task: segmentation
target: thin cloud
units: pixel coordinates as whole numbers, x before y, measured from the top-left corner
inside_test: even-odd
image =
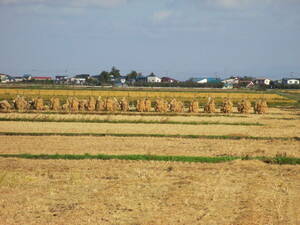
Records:
[[[252,6],[257,6],[267,4],[287,4],[296,3],[300,3],[300,0],[208,0],[208,2],[212,3],[212,2],[217,5],[226,8],[240,8]],[[200,0],[198,1],[202,1],[204,0]]]
[[[51,6],[62,5],[68,7],[103,7],[107,8],[120,6],[121,5],[127,3],[128,0],[0,0],[0,5],[28,5],[32,4],[51,5]]]
[[[163,21],[169,18],[173,13],[172,11],[168,10],[163,10],[161,11],[155,12],[152,16],[152,18],[153,22],[158,23]]]

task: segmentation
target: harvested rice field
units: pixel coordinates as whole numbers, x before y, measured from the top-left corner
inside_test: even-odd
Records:
[[[214,126],[208,125],[193,125],[171,124],[134,124],[127,123],[123,124],[113,123],[115,124],[105,123],[100,124],[94,123],[53,122],[30,122],[8,121],[3,121],[1,124],[0,132],[33,133],[58,133],[65,134],[63,133],[104,134],[129,134],[146,135],[150,134],[161,135],[202,135],[233,136],[241,136],[245,137],[249,136],[254,137],[283,137],[285,138],[300,137],[300,124],[295,125],[295,121],[288,123],[289,125],[285,123],[274,122],[274,125],[258,126],[215,125]],[[283,129],[287,127],[289,129]]]
[[[236,161],[228,163],[212,164],[160,162],[108,161],[87,160],[83,161],[4,159],[0,159],[1,193],[0,201],[1,213],[0,225],[62,224],[66,225],[103,224],[156,224],[160,225],[171,224],[212,224],[216,225],[231,224],[248,224],[259,225],[263,224],[286,225],[300,224],[300,167],[287,165],[270,165],[257,161]]]
[[[225,155],[236,156],[267,156],[286,155],[292,157],[296,157],[300,158],[299,141],[295,140],[221,140],[200,139],[168,138],[138,137],[131,138],[125,137],[80,137],[44,136],[39,137],[25,136],[16,137],[14,136],[0,136],[0,141],[1,145],[0,154],[7,154],[5,153],[18,154],[26,153],[33,154],[107,154],[122,155],[126,154],[157,155],[163,155],[202,156],[221,156]]]
[[[131,224],[142,225],[159,224],[166,225],[170,224],[255,225],[267,224],[282,225],[300,225],[300,110],[292,108],[270,108],[267,114],[225,114],[219,113],[167,114],[150,113],[140,114],[132,113],[98,114],[76,113],[12,112],[0,113],[0,225],[62,224]],[[204,161],[193,161],[198,157],[204,157]],[[97,159],[88,159],[93,156],[102,156]],[[114,159],[110,156],[117,156],[124,160]]]

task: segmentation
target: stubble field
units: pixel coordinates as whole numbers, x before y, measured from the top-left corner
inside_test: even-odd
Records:
[[[251,159],[251,157],[281,157],[300,158],[300,111],[296,109],[271,108],[268,114],[263,115],[234,113],[227,115],[219,113],[213,114],[167,115],[152,114],[138,115],[134,113],[109,115],[95,114],[50,114],[41,112],[21,113],[0,113],[0,224],[6,225],[55,224],[196,224],[232,224],[236,225],[261,224],[285,224],[289,225],[300,224],[300,165],[279,165]],[[218,163],[196,163],[165,161],[95,160],[42,159],[39,154],[60,156],[65,154],[76,155],[127,155],[209,157],[235,156],[245,159]],[[37,159],[22,159],[24,153]],[[7,154],[13,154],[21,158],[12,157],[3,158]]]

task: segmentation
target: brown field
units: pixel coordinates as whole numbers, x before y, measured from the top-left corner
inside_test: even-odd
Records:
[[[24,153],[37,154],[83,154],[87,153],[92,154],[109,154],[116,155],[137,154],[160,155],[191,156],[220,156],[224,155],[241,156],[269,156],[273,157],[277,155],[286,155],[292,157],[300,157],[299,145],[299,141],[290,140],[286,141],[280,140],[219,140],[168,138],[134,137],[135,138],[121,137],[63,137],[59,136],[41,137],[19,136],[21,137],[0,136],[0,144],[1,142],[0,154],[20,154]]]
[[[238,161],[221,164],[209,164],[179,163],[114,161],[67,161],[61,160],[57,161],[0,159],[0,176],[4,177],[1,182],[1,193],[0,197],[1,217],[0,224],[7,225],[17,225],[46,224],[50,225],[119,224],[155,224],[159,225],[176,224],[253,225],[269,224],[278,225],[295,225],[300,224],[300,166],[289,166],[267,165],[261,162],[253,161]]]
[[[0,158],[0,225],[69,225],[99,224],[162,225],[184,224],[223,225],[300,225],[300,165],[272,165],[257,161],[236,161],[216,164],[198,163],[110,160],[37,160],[6,158]],[[0,132],[13,132],[98,133],[180,134],[253,136],[258,137],[300,137],[299,110],[272,108],[268,114],[262,115],[249,114],[245,115],[234,114],[230,116],[198,114],[189,116],[121,115],[48,114],[38,113],[0,113],[0,118],[26,119],[81,120],[103,120],[122,121],[126,120],[192,122],[249,123],[260,123],[265,126],[225,125],[138,124],[129,123],[43,122],[0,121]],[[138,137],[42,136],[0,136],[0,154],[20,154],[24,153],[37,154],[101,154],[124,155],[131,154],[199,156],[268,156],[285,155],[291,157],[300,157],[299,140],[233,140]]]
[[[296,125],[295,122],[289,125],[287,130],[282,128],[287,127],[286,123],[274,122],[274,126],[264,126],[260,127],[256,126],[214,125],[215,126],[207,125],[191,125],[169,124],[117,124],[103,123],[99,124],[93,123],[83,123],[61,122],[45,122],[41,123],[33,122],[12,122],[1,122],[0,132],[16,132],[48,133],[96,133],[119,134],[162,134],[169,135],[167,134],[178,135],[176,134],[185,135],[218,135],[241,136],[270,137],[300,137],[300,124]]]

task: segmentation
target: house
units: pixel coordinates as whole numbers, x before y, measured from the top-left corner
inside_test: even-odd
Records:
[[[240,79],[237,77],[231,77],[231,78],[220,81],[226,85],[227,84],[228,85],[232,85],[233,87],[234,84],[238,84]]]
[[[222,81],[218,78],[192,78],[191,81],[199,84],[215,83],[219,83]]]
[[[74,78],[73,76],[70,80],[71,83],[79,85],[82,85],[87,83],[87,79],[88,80],[92,78],[90,74],[78,74],[77,76],[76,74]]]
[[[265,85],[270,85],[271,80],[267,78],[257,78],[252,82],[256,85],[260,85],[258,86]]]
[[[175,79],[168,77],[162,77],[161,80],[162,83],[176,83],[179,82]]]
[[[35,76],[37,77],[32,77],[32,80],[39,81],[51,81],[52,79],[52,77],[46,76]]]
[[[149,74],[151,75],[147,76],[147,82],[150,83],[160,83],[161,82],[161,78],[160,78],[153,74]]]
[[[122,87],[126,86],[126,78],[128,77],[124,76],[121,76],[114,80],[114,83],[113,83],[115,87]]]
[[[190,81],[196,83],[201,84],[203,84],[207,83],[207,78],[191,78]]]
[[[62,75],[57,75],[59,76],[55,76],[55,83],[62,84],[64,84],[68,82],[68,76]]]
[[[23,80],[26,81],[28,81],[32,79],[32,75],[30,74],[24,74],[23,76]]]
[[[79,74],[74,77],[76,78],[83,79],[87,80],[91,78],[90,74]]]
[[[143,76],[144,75],[140,75],[136,77],[135,81],[140,83],[144,83],[147,82],[147,77]],[[133,83],[134,83],[132,79],[131,81]]]
[[[23,82],[24,80],[25,79],[21,76],[12,76],[14,77],[10,77],[10,81],[13,82]]]
[[[295,78],[283,78],[282,81],[283,84],[290,85],[299,85],[300,83],[300,77],[299,79]]]
[[[128,77],[124,76],[120,76],[118,79],[118,82],[119,80],[121,84],[125,84],[126,82],[126,78]]]
[[[0,81],[1,83],[5,83],[9,82],[9,75],[4,74],[0,74]]]
[[[86,79],[84,78],[80,78],[72,77],[70,80],[71,83],[73,84],[82,85],[86,83]]]
[[[243,87],[250,88],[254,86],[254,82],[251,80],[239,80],[239,84],[238,85],[239,87]]]

